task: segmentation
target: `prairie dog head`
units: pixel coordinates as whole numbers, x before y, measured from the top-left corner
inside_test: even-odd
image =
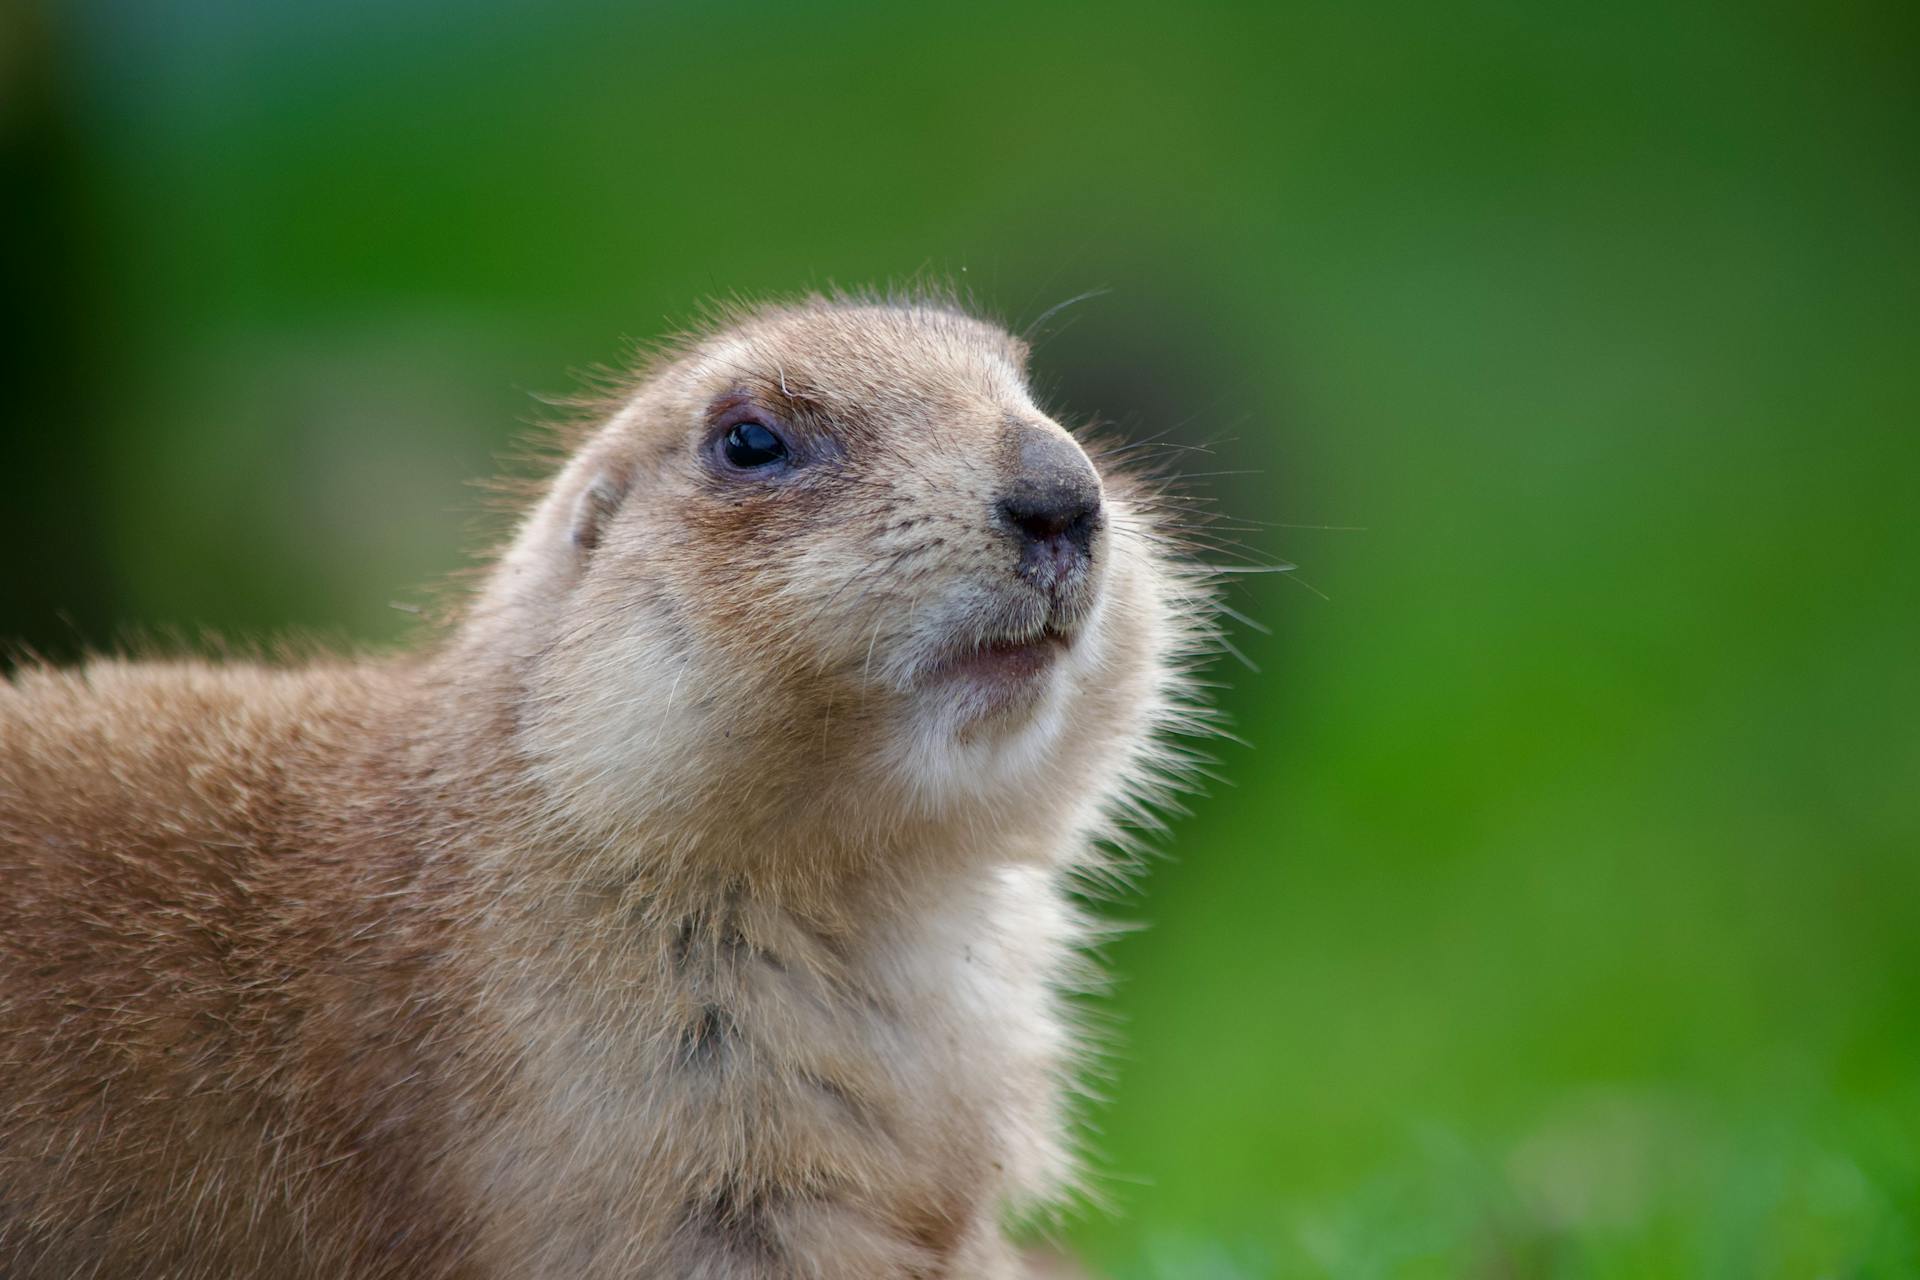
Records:
[[[781,843],[799,833],[844,846],[881,843],[904,823],[946,822],[1023,841],[1053,842],[1069,827],[1091,828],[1141,765],[1149,737],[1177,701],[1175,668],[1192,633],[1180,597],[1193,589],[1164,558],[1130,482],[1101,468],[1075,438],[1036,406],[1025,381],[1025,346],[998,328],[943,305],[814,300],[751,312],[666,357],[569,462],[498,566],[466,627],[467,642],[512,648],[524,703],[517,730],[538,780],[567,819],[601,831],[701,831],[721,814],[750,859],[754,840]]]

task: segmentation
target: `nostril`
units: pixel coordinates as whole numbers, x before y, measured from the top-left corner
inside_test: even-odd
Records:
[[[1069,513],[1055,507],[1035,505],[1010,499],[1002,502],[1001,509],[1007,520],[1027,538],[1038,541],[1064,533],[1074,517]]]
[[[1059,539],[1069,542],[1084,552],[1088,549],[1099,518],[1099,499],[1080,491],[1046,493],[1022,493],[1009,496],[1000,502],[1000,511],[1005,520],[1029,542],[1038,543]]]

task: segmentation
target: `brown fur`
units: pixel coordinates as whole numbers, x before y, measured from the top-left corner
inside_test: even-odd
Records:
[[[1171,558],[1144,485],[1102,467],[1108,517],[1088,570],[1059,591],[1053,619],[1077,631],[1041,694],[1003,707],[936,680],[941,643],[1036,632],[1040,616],[990,515],[1013,425],[1057,431],[1027,397],[1018,342],[942,303],[813,300],[746,312],[669,350],[579,446],[447,633],[410,657],[302,664],[95,661],[78,670],[25,669],[0,688],[0,1276],[65,1277],[1006,1277],[1019,1270],[1002,1226],[1067,1194],[1074,1176],[1064,1127],[1079,1041],[1062,1006],[1088,927],[1064,896],[1069,879],[1107,867],[1098,850],[1183,763],[1161,738],[1196,725],[1182,673],[1207,625],[1207,587]],[[778,484],[737,483],[707,464],[716,417],[742,405],[779,417],[818,462]]]

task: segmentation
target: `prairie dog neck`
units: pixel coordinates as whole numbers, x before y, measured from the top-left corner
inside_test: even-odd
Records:
[[[874,850],[919,863],[917,871],[842,875],[833,892],[794,898],[778,888],[689,869],[664,884],[647,875],[555,893],[532,876],[511,883],[486,922],[481,1000],[509,1086],[492,1125],[474,1131],[457,1164],[490,1212],[479,1226],[487,1255],[512,1260],[507,1275],[625,1277],[635,1254],[655,1260],[661,1275],[695,1275],[715,1255],[728,1261],[714,1276],[788,1276],[781,1260],[806,1257],[833,1276],[1015,1276],[1017,1263],[999,1228],[1005,1215],[1058,1199],[1074,1178],[1061,1103],[1076,1062],[1059,1003],[1083,929],[1061,895],[1060,873],[1032,854],[1000,863],[955,841],[947,846]],[[685,865],[705,868],[704,848],[690,845]]]

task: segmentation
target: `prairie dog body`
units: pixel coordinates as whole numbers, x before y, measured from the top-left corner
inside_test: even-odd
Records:
[[[1169,555],[1144,488],[1089,455],[1031,402],[1016,340],[943,304],[816,300],[744,313],[667,353],[569,458],[446,635],[414,656],[291,667],[99,661],[73,672],[28,668],[0,687],[0,1273],[10,1277],[385,1277],[1000,1278],[1020,1274],[1004,1222],[1060,1200],[1075,1178],[1064,1118],[1079,1046],[1063,1007],[1089,927],[1064,896],[1071,876],[1100,869],[1098,846],[1179,764],[1159,735],[1192,726],[1184,672],[1208,625],[1208,586]]]

